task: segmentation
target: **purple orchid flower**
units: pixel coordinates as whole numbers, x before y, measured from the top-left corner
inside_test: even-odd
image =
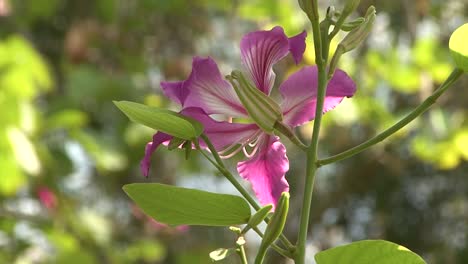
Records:
[[[247,159],[238,163],[237,168],[240,176],[250,182],[257,197],[262,205],[271,204],[276,205],[281,193],[289,190],[289,185],[285,178],[285,174],[289,169],[289,161],[286,155],[286,149],[277,136],[266,133],[255,124],[246,124],[217,121],[209,116],[215,114],[238,118],[245,118],[249,116],[230,83],[223,78],[216,63],[210,58],[194,57],[191,73],[187,80],[175,82],[162,82],[161,85],[166,96],[183,107],[181,113],[196,119],[204,124],[204,132],[210,139],[221,157],[228,158],[239,152],[243,151]],[[276,27],[269,31],[258,31],[249,33],[242,38],[241,45],[241,56],[243,64],[248,72],[253,84],[264,93],[269,95],[274,83],[275,75],[272,69],[273,65],[290,53],[297,64],[301,61],[305,50],[306,31],[288,39],[281,27]],[[317,88],[317,68],[313,66],[307,66],[293,74],[279,86],[279,90],[283,99],[280,105],[283,115],[283,123],[292,127],[296,127],[314,119],[315,115]],[[327,112],[336,106],[346,97],[351,97],[355,92],[356,88],[354,83],[346,73],[337,69],[328,86],[323,111]],[[141,165],[144,176],[148,175],[151,155],[160,144],[169,141],[172,137],[166,134],[159,132],[153,136],[153,141],[148,144]]]

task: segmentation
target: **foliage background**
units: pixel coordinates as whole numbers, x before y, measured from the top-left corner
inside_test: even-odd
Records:
[[[150,179],[144,179],[138,167],[145,145],[151,138],[153,131],[129,122],[112,104],[112,100],[129,100],[173,108],[160,92],[159,81],[186,79],[194,55],[215,57],[224,73],[240,66],[238,44],[243,34],[260,28],[267,29],[280,24],[290,36],[305,28],[309,30],[308,47],[304,64],[314,64],[310,30],[304,17],[294,0],[172,0],[0,0],[0,263],[209,263],[208,253],[219,247],[231,247],[235,236],[222,228],[193,227],[174,229],[151,221],[132,205],[121,189],[123,184],[135,182],[159,182],[235,194],[235,190],[198,155],[186,162],[181,151],[158,150],[154,157]],[[417,121],[381,144],[348,160],[323,168],[318,175],[311,219],[310,253],[351,241],[368,238],[386,239],[403,245],[422,255],[430,263],[468,263],[468,125],[466,104],[468,79],[464,77],[442,97],[434,107]],[[344,57],[340,65],[359,83],[356,95],[325,116],[320,155],[324,157],[352,147],[382,130],[417,105],[449,75],[452,65],[447,49],[448,37],[455,28],[466,22],[468,7],[463,0],[374,1],[362,0],[358,12],[362,15],[369,4],[375,5],[378,12],[376,25],[367,42],[358,50]],[[287,146],[291,167],[287,177],[291,185],[293,203],[286,234],[294,241],[298,229],[300,200],[305,158],[291,146]],[[281,80],[297,68],[289,57],[276,67],[277,79]],[[247,242],[252,256],[259,239],[249,235]],[[339,9],[343,1],[319,1],[323,11],[330,2]],[[277,255],[271,252],[267,263],[286,263]],[[311,125],[300,130],[304,138],[309,138]],[[234,170],[236,160],[228,162]]]

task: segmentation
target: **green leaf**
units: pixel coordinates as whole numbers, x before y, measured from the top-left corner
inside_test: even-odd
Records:
[[[318,253],[315,257],[317,264],[334,264],[338,263],[343,264],[392,264],[396,263],[401,264],[425,264],[425,261],[419,256],[406,248],[402,246],[388,241],[380,240],[364,240],[362,241],[354,242],[350,244],[329,249]]]
[[[184,116],[178,113],[164,109],[156,108],[132,102],[124,101],[114,101],[114,104],[133,121],[144,125],[165,133],[186,140],[191,140],[199,136],[203,132],[203,128],[202,124],[195,120]]]
[[[468,23],[465,24],[456,29],[450,37],[449,46],[452,56],[456,63],[457,67],[467,72],[468,70],[468,44],[467,46],[468,40]]]
[[[133,184],[127,184],[123,188],[129,197],[147,214],[159,222],[171,225],[195,225],[218,226],[227,226],[247,223],[250,216],[250,208],[244,199],[240,197],[226,194],[221,194],[154,183],[137,183]]]

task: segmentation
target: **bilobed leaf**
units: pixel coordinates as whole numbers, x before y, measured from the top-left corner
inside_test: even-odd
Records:
[[[450,37],[449,46],[452,56],[456,63],[457,67],[468,73],[468,23],[467,23],[457,28]]]
[[[186,117],[178,113],[169,110],[151,107],[145,105],[127,101],[114,101],[114,104],[133,121],[173,136],[179,138],[187,140],[191,140],[199,136],[203,132],[203,128],[202,124],[192,118]]]
[[[317,264],[334,264],[338,263],[343,264],[392,264],[396,263],[401,264],[425,264],[425,261],[419,256],[413,252],[402,246],[388,241],[380,240],[364,240],[362,241],[354,242],[350,244],[329,249],[318,253],[315,257]]]
[[[195,225],[218,226],[225,226],[243,224],[249,220],[250,214],[250,208],[244,199],[238,196],[224,194],[220,194],[197,190],[155,183],[136,183],[125,185],[123,188],[129,197],[147,214],[159,222],[171,225]]]

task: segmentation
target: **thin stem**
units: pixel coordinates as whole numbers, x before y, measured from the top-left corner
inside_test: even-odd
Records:
[[[323,108],[327,82],[327,76],[325,67],[318,66],[318,85],[317,102],[315,119],[311,142],[307,152],[307,158],[306,179],[304,189],[304,194],[301,215],[299,234],[297,245],[296,258],[295,257],[296,264],[305,264],[305,249],[307,238],[311,204],[315,178],[317,168],[316,164],[318,147],[319,135],[322,117],[322,110]]]
[[[318,7],[318,1],[316,0],[311,0],[312,2],[312,9],[313,15],[309,14],[307,14],[312,25],[313,38],[315,50],[315,61],[318,67],[324,64],[324,62],[322,56],[322,44],[320,28],[319,22]]]
[[[277,245],[275,244],[271,244],[270,247],[271,247],[281,255],[285,257],[290,258],[292,259],[293,257],[291,253],[289,251],[285,250]],[[263,238],[263,234],[257,227],[253,227],[255,228],[252,228],[259,236]]]
[[[275,125],[275,130],[287,137],[288,139],[303,151],[307,151],[307,149],[308,147],[299,139],[289,126],[281,122],[276,122]]]
[[[195,144],[198,149],[234,186],[256,211],[257,211],[261,208],[251,196],[248,191],[244,188],[226,168],[223,162],[212,143],[206,135],[202,133],[201,137],[206,144],[215,159],[215,162],[205,154],[201,149],[197,141]],[[295,247],[282,233],[279,238],[282,243],[287,247],[289,251],[293,252],[295,249]],[[265,220],[266,223],[268,223],[269,219],[268,216]]]
[[[260,207],[245,189],[234,177],[225,167],[224,164],[219,156],[216,151],[214,147],[207,137],[206,135],[202,134],[201,137],[207,145],[215,159],[215,161],[214,161],[208,156],[203,152],[198,143],[196,143],[196,146],[205,157],[224,175],[234,186],[242,195],[254,208],[256,210],[260,209]]]
[[[453,70],[451,74],[441,86],[430,96],[416,108],[410,113],[398,122],[392,126],[381,133],[361,144],[343,152],[328,158],[323,159],[316,162],[318,167],[335,162],[345,159],[357,154],[378,143],[395,133],[419,116],[425,112],[429,107],[433,105],[436,101],[456,80],[462,76],[463,72],[462,70],[457,68],[458,69]]]
[[[238,243],[238,253],[241,259],[242,264],[248,264],[247,258],[244,246],[244,244],[240,244],[240,246]]]

